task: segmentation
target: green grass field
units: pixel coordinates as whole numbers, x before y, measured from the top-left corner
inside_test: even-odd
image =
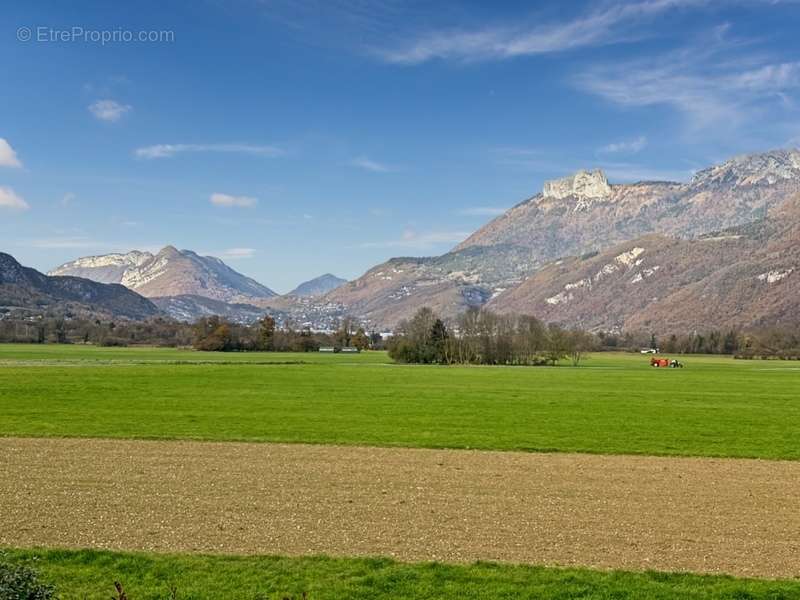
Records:
[[[168,349],[111,349],[77,346],[1,345],[0,350],[0,435],[268,441],[395,446],[634,454],[800,459],[800,363],[777,361],[735,361],[731,358],[687,356],[685,370],[651,369],[645,355],[595,354],[579,367],[453,367],[393,365],[383,352],[349,355],[238,353],[220,354]]]
[[[497,600],[526,599],[643,600],[787,600],[800,598],[800,581],[770,581],[684,574],[605,572],[582,569],[562,569],[482,563],[469,565],[405,564],[386,559],[363,559],[199,556],[52,550],[48,551],[18,550],[9,552],[8,559],[37,568],[46,582],[56,585],[62,600],[107,600],[113,591],[113,581],[120,580],[131,600],[167,600],[174,585],[177,599],[274,600],[290,598],[299,600],[305,591],[308,600]]]

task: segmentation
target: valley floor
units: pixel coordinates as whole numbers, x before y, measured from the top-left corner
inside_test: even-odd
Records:
[[[425,367],[394,365],[381,353],[346,356],[259,354],[213,354],[174,350],[0,345],[0,546],[13,561],[32,564],[59,586],[62,598],[106,598],[113,579],[124,579],[132,600],[166,598],[172,581],[185,598],[279,598],[308,591],[311,598],[800,598],[800,378],[797,363],[691,356],[682,370],[651,369],[646,356],[615,354],[594,355],[579,368]],[[712,576],[670,574],[688,571]]]

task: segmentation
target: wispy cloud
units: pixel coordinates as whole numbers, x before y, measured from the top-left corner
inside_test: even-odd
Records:
[[[138,148],[134,152],[135,157],[146,159],[169,158],[181,153],[198,152],[210,152],[237,153],[271,157],[281,156],[286,153],[281,148],[271,145],[257,145],[242,143],[184,144],[160,144]]]
[[[5,138],[0,138],[0,167],[19,168],[23,166],[20,160],[19,160],[15,151]]]
[[[412,229],[406,229],[399,239],[362,243],[360,247],[367,248],[397,248],[430,249],[438,246],[456,244],[461,242],[469,236],[471,232],[457,231],[442,231],[418,232]]]
[[[365,156],[361,156],[351,160],[349,164],[354,167],[377,173],[385,173],[397,170],[393,167],[371,159]]]
[[[611,143],[599,149],[599,153],[623,153],[634,154],[643,150],[647,144],[647,138],[644,136],[640,136],[634,139]]]
[[[578,48],[597,46],[641,39],[642,30],[634,26],[670,10],[709,4],[712,0],[642,0],[630,3],[605,4],[602,8],[588,12],[572,20],[532,26],[504,25],[472,30],[445,30],[426,33],[410,41],[393,48],[376,50],[375,54],[386,62],[411,65],[422,63],[436,58],[463,61],[493,60],[566,51]]]
[[[63,207],[67,207],[71,205],[77,197],[76,193],[70,192],[65,193],[60,202]]]
[[[496,216],[503,214],[509,209],[505,207],[482,206],[480,207],[470,207],[459,210],[457,213],[464,216],[477,216],[481,217]]]
[[[217,192],[210,195],[209,201],[214,205],[221,207],[254,207],[258,202],[256,198],[248,196],[236,196]]]
[[[252,258],[256,255],[256,250],[252,248],[230,248],[217,253],[210,253],[221,258],[230,260],[241,259],[247,259]]]
[[[30,208],[29,204],[24,199],[18,195],[9,187],[0,187],[0,209],[5,209],[13,211],[24,211]]]
[[[88,109],[93,116],[99,120],[107,122],[117,122],[126,114],[132,110],[132,105],[122,104],[114,100],[108,99],[103,100],[98,100],[89,105]]]
[[[573,78],[573,82],[578,88],[624,107],[669,106],[684,117],[691,131],[716,129],[716,135],[730,134],[739,127],[769,114],[773,123],[790,113],[798,113],[792,99],[800,89],[800,62],[780,61],[752,50],[746,41],[726,39],[727,27],[719,27],[703,42],[658,56],[635,60],[594,65]]]

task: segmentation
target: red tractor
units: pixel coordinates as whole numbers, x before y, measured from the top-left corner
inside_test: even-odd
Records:
[[[650,361],[650,366],[658,368],[660,367],[669,368],[683,368],[684,364],[676,360],[671,360],[666,358],[662,358],[652,357]]]

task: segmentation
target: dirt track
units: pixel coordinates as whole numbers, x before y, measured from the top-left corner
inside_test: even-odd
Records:
[[[685,570],[762,577],[800,577],[800,462],[508,453],[261,444],[38,439],[0,439],[0,545],[82,547],[143,550],[281,554],[384,555],[406,560],[470,561],[480,559],[630,569]]]

